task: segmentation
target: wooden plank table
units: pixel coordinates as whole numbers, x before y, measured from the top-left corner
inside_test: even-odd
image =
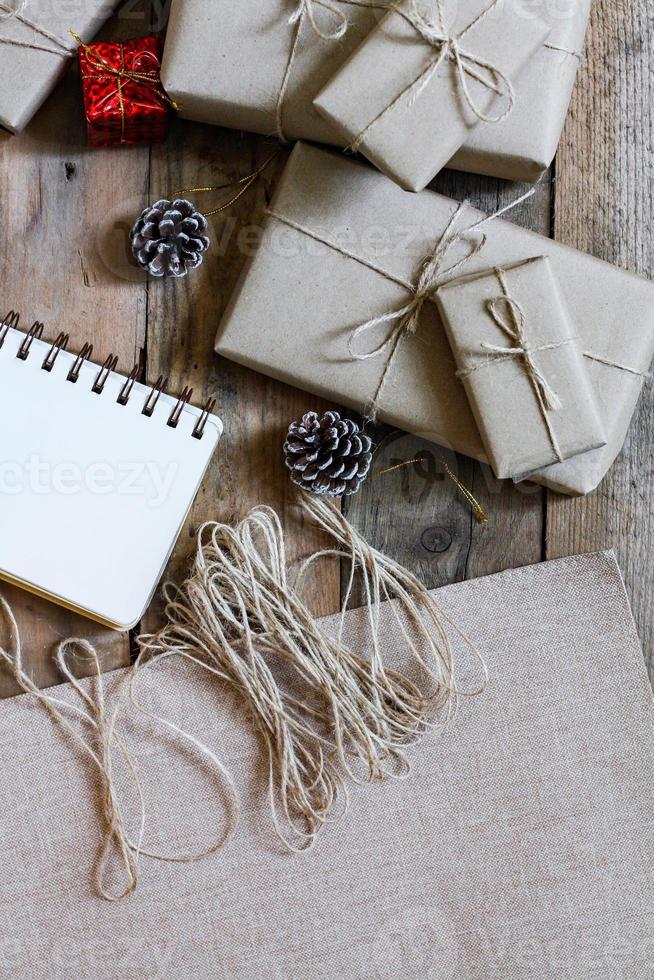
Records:
[[[169,574],[180,577],[194,548],[194,530],[204,519],[235,520],[258,502],[274,505],[286,520],[292,556],[307,553],[316,542],[314,533],[299,523],[280,450],[287,423],[309,409],[326,407],[316,399],[216,357],[212,348],[218,321],[252,241],[252,230],[277,178],[273,170],[226,215],[212,220],[212,255],[192,277],[178,282],[147,282],[130,258],[127,231],[145,203],[184,187],[215,184],[251,173],[270,151],[269,141],[177,120],[165,147],[94,150],[85,146],[78,80],[73,70],[22,136],[0,139],[0,186],[2,307],[22,310],[24,323],[44,319],[49,339],[64,325],[79,346],[89,338],[99,359],[115,351],[121,370],[129,371],[143,349],[148,382],[167,373],[173,391],[191,383],[198,401],[215,394],[227,431],[173,558]],[[473,489],[489,515],[489,524],[479,527],[438,464],[439,451],[410,436],[381,429],[379,466],[422,454],[423,464],[368,483],[348,504],[348,515],[376,546],[407,563],[430,587],[576,552],[614,547],[623,570],[649,663],[654,664],[654,526],[652,448],[653,393],[646,386],[623,453],[597,492],[584,499],[570,499],[532,487],[517,488],[495,481],[487,468],[463,458],[451,460],[461,478]],[[651,72],[654,16],[649,0],[595,0],[585,54],[557,161],[533,199],[511,215],[513,220],[648,277],[653,273],[652,207],[654,77]],[[129,661],[130,640],[15,589],[3,588],[16,613],[30,670],[43,686],[57,680],[51,661],[53,643],[68,635],[86,636],[98,645],[106,669]],[[438,190],[489,211],[517,197],[522,187],[494,180],[445,171],[434,184]],[[340,584],[337,569],[323,573],[312,589],[316,613],[328,613],[338,607]],[[108,24],[102,36],[115,38],[145,34],[149,26],[148,4]],[[142,624],[149,630],[161,620],[157,601]],[[15,693],[9,678],[0,674],[0,697]],[[26,547],[39,547],[26,532]],[[101,527],[93,531],[101,546]]]

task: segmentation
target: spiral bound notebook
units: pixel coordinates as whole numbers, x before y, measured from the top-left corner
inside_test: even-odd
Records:
[[[134,627],[149,604],[220,437],[223,423],[212,413],[213,401],[200,410],[189,404],[192,393],[187,387],[178,399],[167,394],[164,378],[150,388],[137,382],[138,367],[127,377],[115,373],[117,359],[110,355],[102,366],[91,362],[92,346],[86,343],[78,355],[68,352],[69,335],[62,333],[52,345],[39,339],[44,326],[37,322],[27,334],[18,329],[18,315],[10,313],[0,327],[0,577],[118,630]]]

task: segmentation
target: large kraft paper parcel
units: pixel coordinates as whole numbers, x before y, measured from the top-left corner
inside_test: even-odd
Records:
[[[298,4],[280,0],[239,0],[238,5],[224,0],[173,0],[162,65],[162,81],[169,95],[181,104],[181,116],[202,122],[269,135],[278,133],[277,104],[293,47],[294,25],[288,22]],[[538,18],[551,28],[548,38],[519,74],[517,108],[498,125],[476,126],[448,165],[458,169],[511,179],[535,181],[550,164],[556,152],[581,57],[591,0],[510,0],[516,11],[526,18]],[[281,114],[283,132],[288,139],[303,139],[343,146],[345,141],[337,129],[319,114],[312,102],[385,15],[384,8],[375,10],[336,0],[332,4],[348,18],[349,26],[345,35],[337,40],[319,38],[305,20],[293,57]],[[327,34],[338,27],[338,20],[314,4],[319,27]]]
[[[292,153],[273,200],[264,228],[261,245],[247,263],[218,330],[216,349],[220,354],[268,375],[359,411],[368,409],[385,369],[388,350],[366,360],[354,360],[347,348],[357,325],[403,306],[412,295],[400,282],[415,283],[423,259],[432,253],[459,204],[428,190],[416,195],[407,193],[365,164],[324,149],[298,144]],[[607,442],[606,446],[537,471],[529,477],[563,493],[584,494],[596,488],[621,449],[654,353],[654,284],[500,218],[485,225],[486,245],[461,268],[461,273],[472,274],[540,255],[547,257],[571,316],[594,390]],[[379,420],[482,461],[487,459],[436,305],[428,300],[423,306],[417,331],[398,344],[377,408]],[[372,349],[388,335],[388,324],[357,341],[355,353]],[[483,217],[477,210],[465,206],[461,221],[463,229]]]
[[[621,980],[650,977],[654,951],[654,707],[640,646],[618,569],[611,555],[599,554],[555,561],[437,590],[437,602],[475,641],[486,658],[491,680],[483,696],[462,699],[454,721],[409,750],[414,768],[408,779],[353,788],[349,814],[322,832],[314,850],[295,856],[282,849],[271,826],[266,753],[235,694],[173,659],[148,671],[138,687],[141,703],[204,742],[230,769],[241,797],[242,819],[228,848],[210,859],[190,864],[167,864],[142,858],[138,890],[124,902],[110,903],[97,897],[93,877],[101,830],[98,781],[88,756],[28,695],[0,703],[4,747],[0,756],[0,824],[2,835],[0,974],[18,980],[138,980],[157,977],[167,980],[344,980]],[[220,783],[199,755],[124,709],[118,721],[143,786],[147,816],[145,848],[194,854],[220,839],[228,820]],[[405,645],[387,603],[380,616],[389,662],[403,663]],[[116,752],[115,779],[129,828],[134,828],[133,788]],[[364,614],[355,609],[348,614],[345,639],[361,654],[369,641]],[[108,706],[124,671],[104,676]],[[468,663],[459,655],[460,682],[476,682]],[[80,701],[67,684],[52,693],[74,705]],[[338,622],[322,620],[323,627],[336,633]]]

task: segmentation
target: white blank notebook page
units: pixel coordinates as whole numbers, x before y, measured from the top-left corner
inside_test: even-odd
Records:
[[[111,373],[101,394],[91,391],[100,369],[95,363],[83,363],[76,383],[66,380],[76,356],[61,350],[50,373],[41,367],[52,346],[34,339],[26,361],[16,357],[26,334],[10,328],[0,349],[0,408],[3,420],[0,435],[0,575],[58,599],[118,628],[130,628],[140,619],[155,589],[222,432],[221,420],[210,415],[202,438],[192,436],[202,411],[186,406],[175,429],[167,424],[178,399],[162,394],[151,417],[142,414],[151,388],[135,383],[126,406],[117,401],[126,378]]]

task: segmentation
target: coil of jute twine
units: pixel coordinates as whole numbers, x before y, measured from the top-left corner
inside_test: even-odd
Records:
[[[471,641],[461,635],[413,575],[369,546],[333,505],[299,490],[303,512],[333,540],[335,547],[313,554],[300,565],[295,582],[290,582],[283,530],[277,514],[268,507],[257,507],[235,527],[211,522],[201,529],[191,575],[181,587],[167,586],[166,625],[158,633],[140,638],[141,664],[182,651],[236,690],[261,737],[268,756],[269,794],[274,829],[289,851],[311,849],[321,829],[345,815],[349,802],[348,784],[406,777],[412,768],[405,748],[434,726],[450,719],[459,696],[479,694],[486,684],[485,666]],[[302,596],[302,583],[309,567],[322,558],[349,560],[351,569],[337,637],[321,630]],[[356,573],[361,574],[370,631],[370,658],[357,655],[343,642],[344,620]],[[379,622],[381,601],[394,597],[393,614],[414,667],[415,679],[385,664]],[[482,682],[474,691],[461,690],[455,679],[452,635],[467,644],[481,665]]]
[[[229,772],[211,750],[178,726],[144,707],[140,691],[145,672],[176,657],[234,688],[262,741],[268,761],[269,800],[275,832],[291,852],[312,848],[321,829],[343,817],[349,806],[348,784],[407,778],[412,766],[406,749],[432,728],[452,718],[459,698],[481,694],[488,680],[485,664],[473,642],[461,633],[412,573],[367,544],[334,504],[298,490],[302,511],[334,544],[304,559],[291,582],[283,530],[278,515],[268,507],[257,507],[235,526],[211,522],[201,528],[190,575],[181,586],[166,585],[166,622],[158,633],[140,636],[138,660],[123,679],[110,709],[104,696],[98,654],[87,641],[71,639],[59,645],[55,660],[82,702],[81,707],[38,689],[24,669],[18,627],[9,605],[0,596],[0,606],[10,630],[8,649],[0,647],[0,656],[23,691],[31,695],[75,740],[100,772],[106,833],[97,871],[98,891],[107,900],[121,900],[136,890],[140,856],[184,863],[203,859],[223,848],[237,828],[239,797]],[[217,844],[197,854],[168,855],[145,849],[146,806],[137,769],[118,720],[126,705],[188,742],[213,764],[231,799],[229,827]],[[310,567],[322,559],[335,559],[351,564],[337,636],[323,631],[302,596],[304,579]],[[357,574],[362,579],[370,646],[366,657],[355,653],[344,641],[345,617]],[[135,841],[128,832],[115,781],[116,751],[126,763],[139,801],[139,830]],[[406,670],[386,665],[384,655],[384,632],[380,626],[381,602],[391,599],[392,618],[403,640],[408,664]],[[470,650],[481,680],[468,691],[455,678],[454,643]],[[78,650],[94,667],[95,691],[86,690],[71,672],[70,658]],[[117,848],[126,874],[126,888],[114,893],[105,883],[108,861]]]
[[[40,689],[34,683],[24,668],[20,635],[12,609],[1,595],[0,608],[9,632],[8,650],[0,645],[0,657],[21,690],[47,711],[55,722],[71,736],[99,773],[101,792],[101,810],[104,826],[103,841],[96,865],[95,880],[99,895],[107,901],[119,901],[133,894],[138,886],[141,857],[176,863],[191,863],[208,858],[224,848],[236,831],[240,808],[238,795],[231,775],[216,755],[198,739],[174,723],[144,708],[132,691],[133,675],[126,674],[110,707],[105,697],[100,660],[96,651],[87,640],[75,638],[68,639],[57,645],[55,660],[61,674],[77,694],[80,703],[76,704]],[[196,853],[165,853],[148,849],[144,843],[147,820],[146,804],[138,771],[118,723],[128,689],[133,705],[145,716],[191,746],[211,764],[226,792],[228,816],[227,828],[215,844]],[[130,836],[117,788],[115,758],[116,750],[122,758],[136,793],[139,816],[137,837]],[[125,877],[125,886],[120,890],[111,890],[106,882],[113,853],[119,854]],[[72,660],[81,656],[92,666],[93,687],[86,688],[72,672]]]
[[[528,321],[523,306],[511,294],[504,269],[497,267],[494,271],[502,291],[501,295],[490,300],[487,305],[488,313],[501,331],[513,342],[513,346],[504,346],[485,342],[481,342],[481,348],[488,356],[466,368],[457,371],[457,377],[464,380],[480,371],[515,360],[522,366],[532,386],[553,452],[558,462],[563,459],[554,424],[549,413],[559,411],[562,406],[560,399],[537,364],[536,355],[542,352],[555,350],[575,344],[574,338],[532,346],[529,339]]]

